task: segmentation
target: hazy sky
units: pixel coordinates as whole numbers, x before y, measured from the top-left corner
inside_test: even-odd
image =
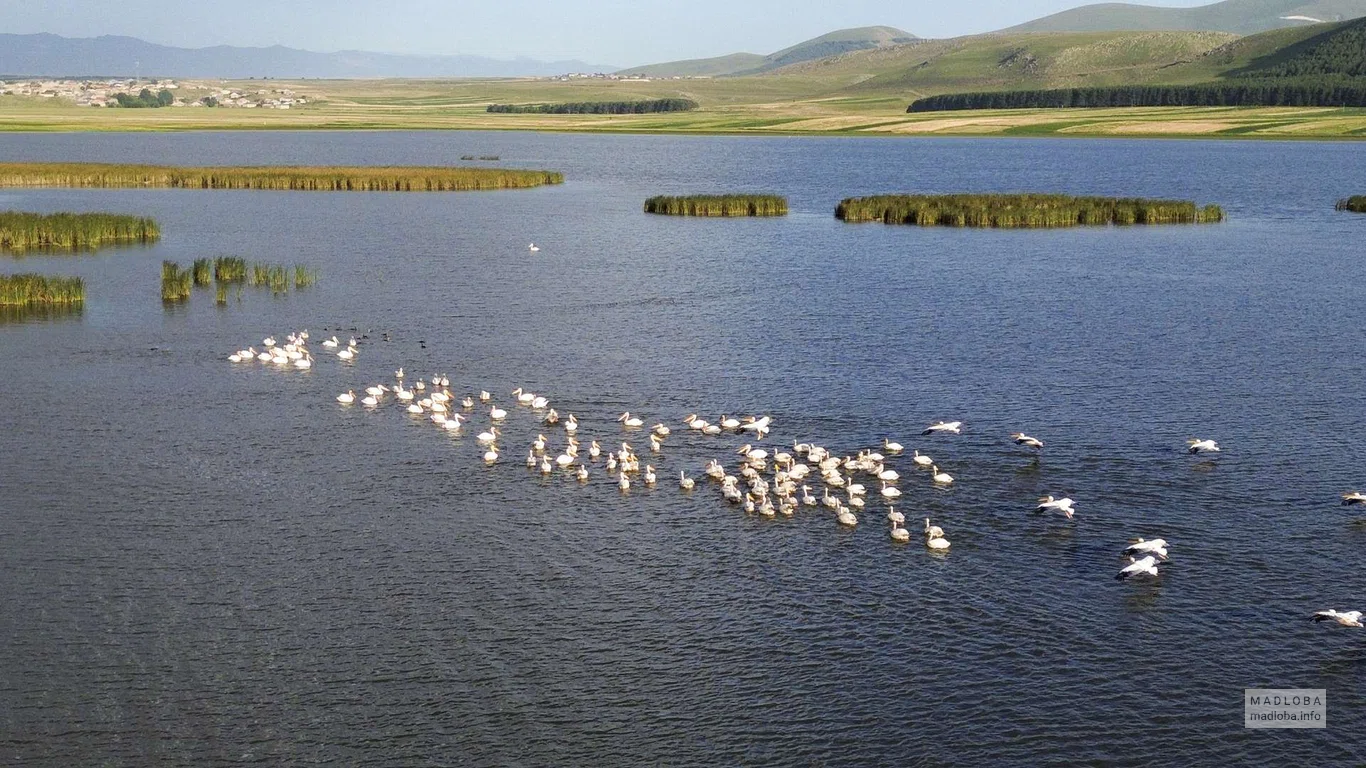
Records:
[[[856,26],[889,25],[923,37],[946,37],[990,31],[1085,3],[1081,0],[871,0],[693,0],[669,2],[606,0],[483,0],[109,0],[0,0],[0,32],[21,33],[50,32],[73,38],[118,33],[168,45],[198,47],[222,44],[256,46],[281,45],[319,51],[354,49],[400,53],[474,54],[499,58],[578,59],[591,63],[625,66],[746,51],[765,54],[828,31]],[[1212,0],[1148,0],[1155,5],[1196,6]]]

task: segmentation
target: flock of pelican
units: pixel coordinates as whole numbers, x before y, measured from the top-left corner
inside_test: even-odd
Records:
[[[724,499],[750,513],[770,518],[794,516],[800,507],[828,509],[837,525],[853,529],[867,509],[870,484],[883,502],[891,542],[906,543],[912,538],[904,514],[894,507],[900,498],[902,475],[888,463],[904,455],[904,446],[885,437],[880,445],[841,456],[816,443],[796,443],[789,449],[768,450],[759,444],[771,431],[773,417],[723,415],[713,422],[694,413],[681,420],[687,430],[702,436],[745,435],[752,441],[738,448],[732,468],[714,458],[702,470]],[[660,479],[656,467],[625,439],[613,450],[593,438],[585,449],[579,435],[579,422],[573,412],[562,418],[547,397],[518,388],[510,392],[515,407],[526,408],[538,418],[543,428],[527,447],[525,467],[543,475],[560,472],[584,484],[597,472],[604,472],[624,494],[635,484],[654,488]],[[500,462],[508,448],[503,428],[510,413],[488,390],[457,397],[444,373],[411,382],[401,367],[394,372],[393,382],[367,385],[361,398],[354,389],[335,396],[340,405],[378,408],[391,399],[414,417],[426,417],[438,428],[457,434],[471,424],[477,408],[487,412],[487,426],[478,427],[476,438],[487,466]],[[261,352],[251,346],[227,356],[232,363],[260,362],[283,367],[310,369],[313,359],[307,347],[308,332],[290,333],[282,346],[272,337],[263,338]],[[1115,576],[1116,580],[1159,576],[1158,565],[1168,560],[1167,540],[1135,538],[1119,554],[1128,561]],[[628,411],[617,416],[624,438],[643,435],[649,456],[660,455],[674,430],[661,421],[647,428],[645,419]],[[931,485],[942,488],[953,485],[954,478],[916,448],[908,459],[915,468],[927,471]],[[1058,513],[1071,522],[1077,510],[1072,498],[1040,497],[1032,509],[1038,513]],[[1313,622],[1330,621],[1346,627],[1362,627],[1362,612],[1328,609],[1312,614]],[[951,545],[942,528],[926,517],[923,529],[925,547],[934,552],[946,552]],[[359,343],[352,337],[344,348],[335,336],[321,343],[344,361],[355,360]],[[961,434],[962,421],[938,422],[926,426],[921,436]],[[1215,440],[1194,438],[1186,442],[1190,454],[1218,453],[1221,449]],[[1009,436],[1014,443],[1036,453],[1043,450],[1044,442],[1019,431]],[[684,493],[694,491],[697,481],[680,470],[677,484]],[[1366,494],[1354,491],[1341,496],[1343,505],[1366,504]],[[557,445],[545,432],[563,433]]]

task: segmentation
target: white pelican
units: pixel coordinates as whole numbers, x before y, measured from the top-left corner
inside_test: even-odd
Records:
[[[695,484],[694,479],[686,477],[685,471],[680,471],[680,479],[679,483],[681,488],[684,490],[690,490],[694,488]]]
[[[852,508],[857,509],[861,511],[865,505],[865,500],[859,496],[850,496],[848,500],[848,505]]]
[[[884,498],[891,499],[899,498],[902,495],[900,490],[884,483],[880,493]]]
[[[1073,507],[1074,501],[1069,498],[1054,499],[1050,494],[1049,496],[1041,497],[1035,511],[1040,512],[1051,510],[1059,511],[1063,513],[1068,519],[1072,519],[1075,511]]]
[[[424,412],[422,406],[416,403],[413,403],[406,407],[408,412],[414,414],[421,414]]]
[[[809,486],[803,485],[801,489],[802,491],[802,503],[807,506],[815,506],[818,500],[811,494]]]
[[[447,421],[447,417],[443,414],[439,413],[434,413],[430,416],[430,420],[436,425],[444,427]]]
[[[474,408],[474,401],[471,397],[467,396],[461,401],[462,407],[468,410]]]
[[[401,367],[394,372],[395,378],[400,380],[404,378],[404,371],[402,367]]]
[[[397,398],[402,401],[411,401],[414,397],[414,390],[403,389],[401,386],[393,391]]]
[[[950,542],[946,539],[942,537],[928,537],[926,543],[929,548],[936,550],[947,550],[950,546]]]
[[[767,415],[759,418],[751,417],[747,417],[746,422],[739,427],[744,430],[766,433],[773,419]]]
[[[837,522],[841,525],[852,527],[857,525],[858,521],[857,517],[847,508],[840,507],[837,513]]]
[[[241,354],[237,353],[233,353],[228,356],[228,361],[235,363],[242,362],[243,358]]]
[[[625,472],[619,473],[618,487],[621,491],[625,491],[629,490],[630,482]]]
[[[654,468],[650,465],[647,464],[645,472],[643,476],[645,483],[652,486],[656,483],[657,477]]]
[[[1188,448],[1188,452],[1192,454],[1211,452],[1219,452],[1220,449],[1216,441],[1209,439],[1202,439],[1192,438],[1187,441]]]
[[[660,437],[667,437],[671,432],[670,428],[662,423],[658,423],[652,427],[654,434]]]
[[[627,411],[622,414],[618,417],[617,421],[621,422],[625,427],[636,428],[643,425],[643,420],[633,416]]]
[[[491,400],[491,392],[481,390],[479,394],[479,398],[480,402],[486,403]]]
[[[1130,556],[1130,564],[1121,569],[1116,575],[1116,580],[1124,580],[1133,576],[1144,574],[1154,576],[1158,576],[1157,563],[1157,559],[1151,555],[1136,560]]]
[[[534,253],[535,252],[539,252],[540,248],[533,243],[530,243],[528,246],[529,251]]]
[[[1366,494],[1354,491],[1354,492],[1343,494],[1341,497],[1343,505],[1366,504]]]
[[[927,538],[930,539],[943,538],[944,534],[943,530],[938,526],[932,525],[929,517],[925,518],[925,527],[924,531]]]
[[[601,450],[599,443],[595,440],[590,443],[589,454],[591,459],[596,459],[600,456]]]
[[[497,461],[499,454],[495,448],[491,448],[484,453],[483,458],[486,463],[491,464]]]
[[[918,450],[914,451],[913,461],[916,465],[924,467],[932,466],[934,463],[930,456],[919,454]]]
[[[720,425],[712,424],[705,424],[700,431],[705,435],[713,436],[721,433],[722,429]]]
[[[347,348],[337,353],[337,357],[344,360],[353,360],[356,354],[353,348]]]
[[[340,343],[335,335],[330,339],[322,341],[322,346],[329,349],[336,348]]]
[[[892,540],[899,543],[904,543],[910,541],[910,535],[908,530],[894,522],[892,524],[890,535]]]
[[[381,397],[384,392],[388,391],[386,387],[382,385],[371,386],[366,388],[366,392],[371,395],[377,397]]]
[[[556,457],[556,465],[561,468],[567,468],[574,463],[574,456],[568,453],[563,453]]]
[[[1141,554],[1154,554],[1163,560],[1168,559],[1168,555],[1167,544],[1164,539],[1145,540],[1139,537],[1136,541],[1122,551],[1122,555],[1131,556]]]
[[[339,395],[335,398],[339,403],[346,404],[352,404],[355,400],[355,394],[353,390],[349,390],[348,392]]]
[[[922,433],[922,435],[929,435],[937,433],[948,433],[959,434],[962,422],[957,421],[951,422],[945,422],[941,421],[930,425]]]
[[[933,482],[943,485],[948,485],[954,483],[954,478],[947,473],[940,471],[937,466],[932,465],[931,469]]]
[[[507,411],[496,406],[493,406],[490,411],[490,417],[494,420],[501,420],[507,417]]]
[[[723,429],[732,430],[738,429],[741,425],[741,421],[739,419],[725,415],[722,415],[718,423]]]
[[[580,465],[576,475],[578,480],[581,482],[586,482],[589,478],[589,472],[585,465]]]
[[[517,400],[519,404],[526,405],[530,405],[536,396],[530,392],[526,392],[520,387],[512,391],[512,393]]]
[[[552,472],[554,468],[548,457],[543,457],[540,464],[540,470],[542,474],[548,474]]]
[[[691,429],[699,430],[699,431],[708,426],[708,422],[694,414],[687,417],[683,420]]]
[[[895,470],[885,469],[876,474],[881,481],[894,482],[898,480],[900,476]]]
[[[538,434],[537,438],[533,442],[533,449],[538,453],[543,453],[547,446],[547,440],[543,434]]]
[[[443,387],[449,387],[450,383],[449,379],[443,374],[441,377],[440,384]]]
[[[372,395],[368,395],[360,401],[365,405],[371,407],[375,407],[378,403],[378,399]]]
[[[266,347],[271,347],[275,346],[276,342],[273,337],[265,337],[262,342]]]
[[[489,430],[481,433],[477,436],[477,440],[481,443],[491,443],[495,442],[498,436],[498,432],[497,427],[490,427]]]
[[[900,454],[905,448],[899,443],[890,441],[884,437],[884,449],[890,454]]]
[[[1360,628],[1364,625],[1361,620],[1362,612],[1356,610],[1352,611],[1340,612],[1334,609],[1329,609],[1316,612],[1312,617],[1313,622],[1333,621],[1342,626]]]
[[[1016,444],[1038,449],[1043,447],[1043,442],[1026,434],[1017,432],[1010,435]]]
[[[566,433],[571,434],[575,433],[578,428],[578,422],[574,415],[571,413],[566,421],[564,426]]]
[[[451,431],[458,431],[461,427],[461,418],[458,414],[453,417],[446,419],[443,425],[446,430]]]
[[[548,398],[541,396],[535,396],[531,402],[531,407],[538,410],[546,408],[548,406],[549,402]],[[558,416],[556,415],[554,420],[558,420]]]

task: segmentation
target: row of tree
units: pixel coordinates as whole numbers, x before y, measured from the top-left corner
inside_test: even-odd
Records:
[[[1357,77],[1366,76],[1366,17],[1341,26],[1289,47],[1278,53],[1269,64],[1253,68],[1245,74],[1254,77],[1318,77],[1335,75]]]
[[[136,96],[125,93],[119,93],[114,95],[119,107],[130,108],[156,108],[170,106],[174,101],[174,95],[170,90],[162,89],[155,93],[146,88],[142,88]]]
[[[909,113],[956,110],[997,109],[1188,106],[1267,106],[1366,107],[1366,78],[1355,79],[1226,81],[1184,86],[1162,85],[1143,85],[941,94],[917,100],[907,108]]]
[[[489,104],[486,112],[495,113],[576,114],[635,114],[686,111],[699,108],[698,103],[690,99],[678,98],[663,98],[653,100],[598,102],[582,102],[539,104]]]

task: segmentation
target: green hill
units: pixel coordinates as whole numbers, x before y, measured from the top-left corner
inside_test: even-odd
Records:
[[[919,41],[914,35],[892,27],[876,26],[839,30],[808,40],[765,56],[743,53],[705,59],[687,60],[623,69],[617,74],[655,77],[677,77],[716,76],[763,73],[801,62],[821,59],[855,51],[880,49]]]
[[[1225,0],[1214,4],[1190,8],[1171,8],[1119,3],[1103,3],[1071,9],[1004,30],[1004,32],[1087,32],[1110,31],[1216,31],[1240,34],[1251,34],[1278,28],[1302,26],[1319,22],[1333,22],[1366,16],[1366,0]]]

